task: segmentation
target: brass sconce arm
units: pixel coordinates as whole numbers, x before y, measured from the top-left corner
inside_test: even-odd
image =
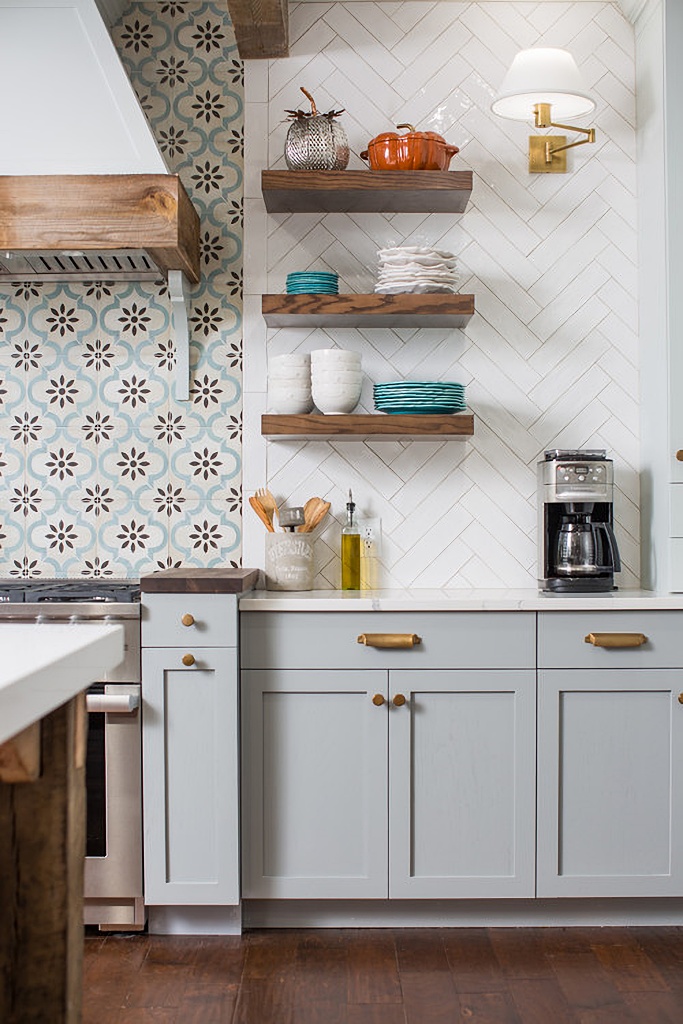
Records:
[[[540,128],[558,128],[563,130],[585,134],[586,138],[567,144],[565,136],[556,136],[534,137],[530,138],[530,171],[540,172],[562,173],[566,171],[566,157],[562,156],[554,160],[557,154],[563,153],[572,148],[589,143],[595,143],[595,128],[585,128],[553,122],[551,118],[551,104],[539,103],[534,106],[535,127]]]

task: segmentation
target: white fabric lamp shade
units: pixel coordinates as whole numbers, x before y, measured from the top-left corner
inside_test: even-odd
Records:
[[[556,48],[531,48],[517,54],[502,84],[498,95],[491,105],[492,112],[503,117],[519,120],[534,120],[533,105],[544,103],[551,105],[553,120],[564,120],[591,114],[595,108],[595,103],[588,94],[574,59],[568,51]]]

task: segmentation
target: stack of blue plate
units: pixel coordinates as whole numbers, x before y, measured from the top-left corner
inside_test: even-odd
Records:
[[[454,413],[466,410],[465,393],[465,386],[455,382],[420,382],[405,381],[392,383],[375,384],[373,390],[376,411],[388,413],[423,414]]]
[[[338,294],[338,274],[329,272],[294,272],[287,275],[286,288],[288,294],[316,293],[321,294]]]

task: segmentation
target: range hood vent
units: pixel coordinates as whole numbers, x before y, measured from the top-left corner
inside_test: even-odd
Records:
[[[88,281],[92,280],[127,281],[159,280],[163,273],[152,262],[143,250],[94,251],[86,253],[77,251],[61,252],[43,250],[26,253],[0,253],[0,278],[24,281]]]

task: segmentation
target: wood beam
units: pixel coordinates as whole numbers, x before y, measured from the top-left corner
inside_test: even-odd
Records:
[[[242,59],[259,59],[285,57],[289,55],[288,0],[226,0],[235,35],[239,54]]]

